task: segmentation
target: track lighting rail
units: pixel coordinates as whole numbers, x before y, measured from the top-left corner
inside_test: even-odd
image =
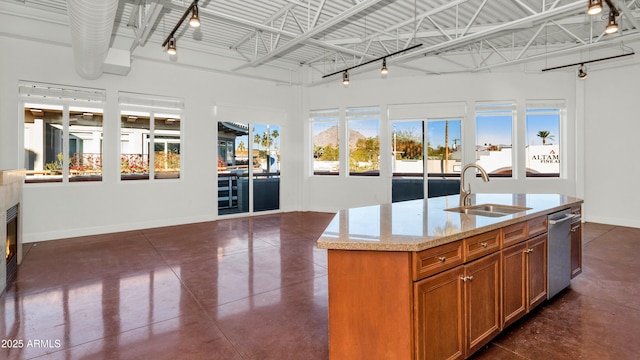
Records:
[[[543,73],[545,71],[555,70],[563,68],[571,67],[585,64],[590,63],[608,60],[633,55],[636,53],[632,51],[631,53],[624,54],[607,57],[596,59],[584,61],[582,61],[575,63],[559,66],[548,68],[542,69]]]
[[[198,12],[198,1],[200,0],[194,0],[185,11],[181,18],[177,23],[173,29],[169,34],[164,41],[161,46],[164,47],[168,44],[171,38],[174,38],[175,34],[178,30],[186,18],[189,14],[191,12],[197,16]]]
[[[386,68],[386,58],[405,52],[421,46],[424,44],[418,44],[413,46],[379,57],[347,68],[322,76],[322,78],[326,78],[334,75],[347,72],[352,69],[360,67],[377,61],[384,60],[385,64],[385,70]]]

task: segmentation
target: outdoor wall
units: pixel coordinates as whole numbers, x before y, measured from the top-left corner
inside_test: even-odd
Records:
[[[495,178],[488,183],[483,183],[478,179],[471,179],[473,192],[560,193],[575,196],[578,183],[576,165],[582,161],[581,154],[576,152],[576,75],[572,72],[552,72],[548,73],[515,71],[476,74],[404,76],[394,77],[391,68],[388,78],[382,79],[377,76],[352,75],[349,87],[343,87],[338,78],[329,83],[304,88],[302,116],[308,118],[309,110],[380,105],[381,109],[381,154],[390,153],[390,126],[386,118],[387,109],[390,105],[407,104],[431,104],[433,108],[462,103],[462,107],[466,107],[466,115],[462,122],[462,134],[463,164],[473,162],[475,158],[475,103],[483,101],[515,101],[517,109],[516,129],[524,129],[525,100],[565,100],[567,112],[567,121],[563,130],[567,135],[562,146],[565,152],[563,178],[525,178],[524,173],[524,151],[520,152],[519,159],[520,166],[519,176],[513,179]],[[391,202],[390,160],[384,161],[387,157],[381,156],[381,176],[361,178],[344,176],[336,177],[312,176],[308,159],[303,183],[304,209],[334,211],[347,207]],[[307,119],[305,148],[306,158],[310,159],[310,132]],[[524,131],[518,131],[514,143],[514,148],[526,142]],[[425,113],[424,117],[433,117],[433,114]]]
[[[217,126],[213,108],[244,107],[251,109],[248,113],[259,117],[261,113],[279,114],[283,146],[281,188],[288,190],[281,195],[280,208],[285,211],[298,210],[297,165],[302,159],[290,145],[299,131],[295,122],[298,100],[298,91],[296,86],[278,86],[272,82],[224,74],[196,66],[185,66],[169,63],[161,48],[144,50],[149,53],[157,53],[156,60],[148,56],[134,59],[129,76],[105,75],[94,81],[82,79],[74,70],[71,47],[66,43],[69,37],[66,26],[52,24],[51,28],[40,29],[44,36],[57,37],[52,32],[58,31],[58,41],[33,41],[17,36],[0,35],[3,51],[12,56],[2,56],[0,62],[0,169],[21,168],[22,138],[23,127],[18,89],[19,80],[103,89],[107,90],[107,102],[105,110],[103,153],[104,159],[103,182],[26,184],[23,197],[24,241],[29,242],[210,220],[217,218],[216,167],[216,148]],[[182,172],[179,180],[145,181],[120,181],[118,155],[120,143],[119,126],[118,91],[123,91],[183,98],[185,103],[182,128]],[[188,51],[183,51],[180,56],[189,57]],[[243,121],[261,121],[258,117]],[[17,25],[16,33],[22,29]],[[233,121],[240,119],[223,119]]]
[[[638,137],[640,133],[640,118],[638,114],[638,79],[640,79],[640,60],[634,59],[633,63],[619,64],[603,64],[603,68],[590,70],[584,84],[584,124],[585,184],[584,191],[586,215],[585,219],[588,221],[627,226],[640,227],[640,194],[638,187],[640,176],[640,167],[634,158],[638,152]]]

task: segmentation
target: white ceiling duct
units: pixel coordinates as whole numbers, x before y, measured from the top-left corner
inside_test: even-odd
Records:
[[[108,54],[112,30],[114,23],[118,4],[118,0],[68,0],[67,5],[76,70],[79,75],[87,79],[97,79],[103,74],[103,64]]]

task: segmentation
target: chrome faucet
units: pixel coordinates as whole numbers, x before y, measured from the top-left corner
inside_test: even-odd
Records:
[[[471,163],[464,166],[461,172],[460,177],[460,198],[459,205],[460,207],[467,206],[471,205],[471,199],[469,196],[471,193],[471,188],[470,183],[468,189],[469,190],[465,190],[464,185],[464,175],[466,170],[472,167],[477,168],[480,172],[484,182],[488,182],[489,178],[485,170],[481,166]]]

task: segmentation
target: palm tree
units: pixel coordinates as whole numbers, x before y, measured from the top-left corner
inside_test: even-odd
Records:
[[[246,149],[244,142],[244,141],[241,140],[238,145],[237,148],[238,151],[241,152],[245,151]]]
[[[547,139],[552,140],[554,140],[554,136],[552,135],[551,135],[550,131],[544,130],[542,130],[537,133],[537,136],[541,138],[544,146],[545,144],[546,146],[546,141]]]

